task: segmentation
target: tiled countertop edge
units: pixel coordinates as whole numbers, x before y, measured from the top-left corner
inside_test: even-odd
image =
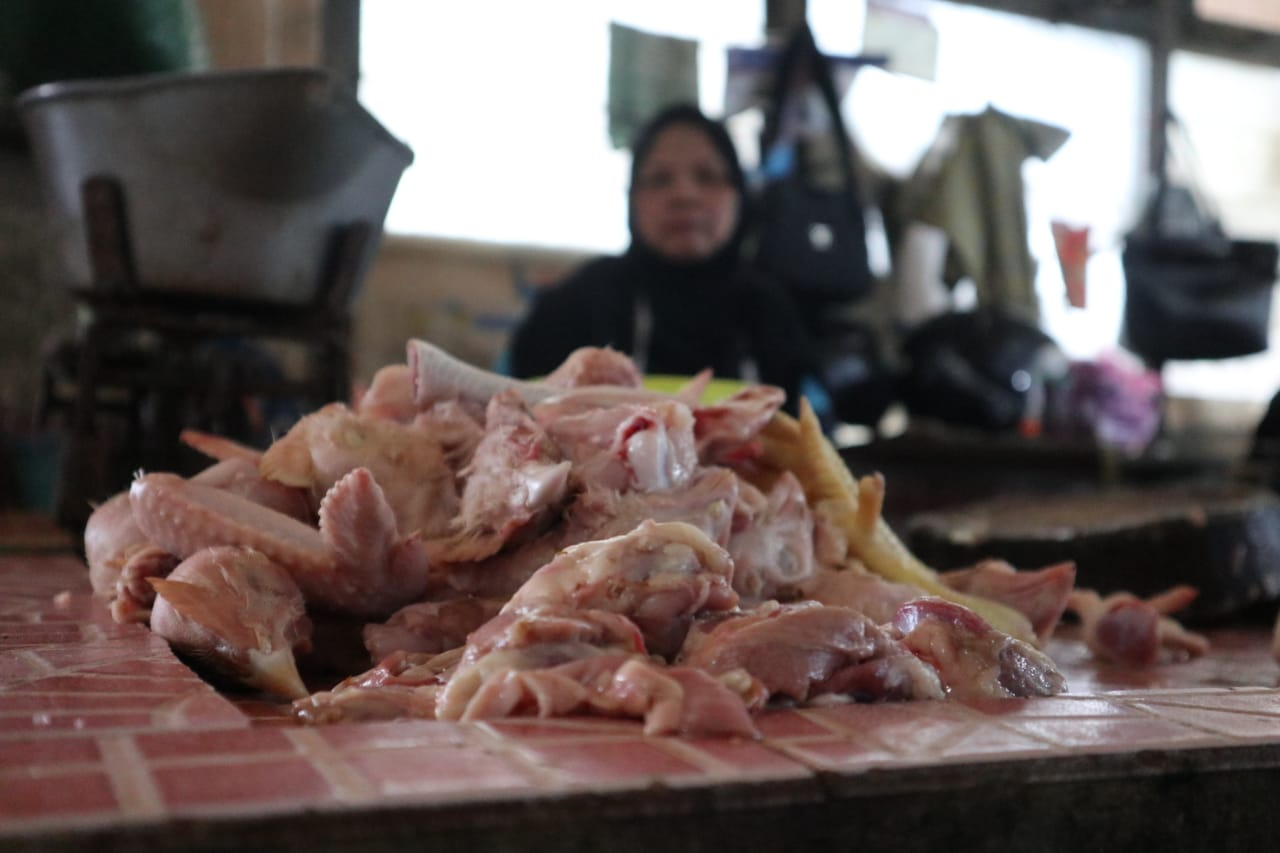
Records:
[[[981,711],[953,702],[819,707],[762,715],[762,742],[641,737],[636,723],[601,720],[517,720],[461,725],[420,721],[311,728],[256,724],[177,661],[167,645],[140,627],[116,625],[86,594],[83,563],[54,558],[1,559],[0,634],[0,850],[403,849],[407,846],[499,850],[832,849],[831,842],[940,850],[948,833],[967,842],[961,849],[1056,849],[1060,830],[1081,833],[1096,843],[1071,849],[1117,849],[1113,839],[1140,828],[1176,847],[1226,837],[1240,849],[1269,849],[1280,834],[1271,802],[1280,786],[1280,693],[1275,688],[1275,667],[1252,635],[1222,644],[1221,655],[1176,670],[1182,689],[1161,688],[1158,672],[1121,688],[1085,684],[1084,692],[1046,699],[1001,701]],[[1133,849],[1148,849],[1145,837],[1135,835]]]
[[[806,778],[685,787],[654,784],[640,791],[522,793],[501,799],[431,805],[397,802],[284,813],[123,822],[3,837],[0,848],[17,851],[145,850],[458,850],[597,850],[624,851],[735,849],[766,851],[858,849],[933,850],[1035,850],[1204,849],[1228,841],[1232,849],[1268,849],[1280,826],[1270,803],[1280,777],[1280,745],[1145,750],[1137,759],[1149,772],[1137,772],[1125,756],[1103,753],[1008,762],[978,762],[938,768],[870,768],[856,772],[819,771]]]

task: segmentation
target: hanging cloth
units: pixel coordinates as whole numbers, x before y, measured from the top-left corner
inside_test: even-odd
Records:
[[[902,223],[920,222],[943,230],[948,242],[943,279],[951,286],[966,278],[974,281],[979,305],[1007,309],[1032,322],[1039,321],[1039,308],[1034,286],[1035,263],[1030,253],[1022,165],[1029,156],[1047,160],[1070,136],[1066,130],[1037,121],[1015,117],[990,107],[979,113],[948,116],[929,150],[904,188],[899,217]]]
[[[698,103],[698,45],[697,41],[650,33],[613,22],[610,26],[610,63],[608,79],[608,104],[609,134],[614,148],[625,149],[639,130],[662,108],[675,103]]]

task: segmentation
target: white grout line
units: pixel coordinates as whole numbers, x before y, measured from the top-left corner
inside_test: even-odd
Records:
[[[147,761],[138,748],[133,737],[129,735],[109,735],[97,738],[105,768],[114,794],[123,814],[132,817],[162,817],[166,811],[162,797],[150,773]]]
[[[361,774],[349,765],[337,750],[316,730],[309,728],[291,728],[283,730],[284,735],[292,742],[300,755],[308,759],[310,763],[332,787],[337,798],[345,802],[357,803],[374,801],[379,795],[378,789]]]

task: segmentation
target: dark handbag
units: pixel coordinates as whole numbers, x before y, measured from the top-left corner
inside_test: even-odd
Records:
[[[808,26],[799,27],[781,54],[761,147],[766,157],[777,151],[780,144],[789,145],[789,163],[783,172],[766,182],[758,198],[759,206],[753,265],[781,280],[799,297],[848,301],[863,297],[871,291],[873,282],[868,263],[865,220],[850,148],[851,142],[842,122],[830,64],[817,47]],[[820,180],[814,161],[818,152],[814,139],[805,139],[804,128],[788,134],[785,126],[806,108],[808,90],[818,87],[827,116],[826,142],[838,161],[837,180]]]
[[[1190,187],[1174,185],[1162,171],[1150,203],[1139,226],[1127,236],[1121,260],[1127,286],[1121,337],[1126,347],[1156,367],[1169,360],[1230,358],[1262,352],[1268,348],[1268,325],[1280,251],[1274,242],[1229,239],[1201,195]],[[1171,116],[1170,126],[1181,127]]]

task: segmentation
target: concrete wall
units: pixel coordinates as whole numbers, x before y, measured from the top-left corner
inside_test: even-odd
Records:
[[[483,367],[493,367],[506,347],[509,330],[524,309],[524,292],[559,277],[585,259],[581,254],[529,248],[419,238],[387,237],[383,244],[356,303],[353,375],[357,382],[366,382],[379,366],[404,361],[406,340],[416,336],[430,341],[460,358]]]

